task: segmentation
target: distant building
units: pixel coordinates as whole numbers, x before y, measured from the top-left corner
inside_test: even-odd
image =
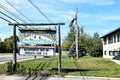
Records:
[[[103,57],[106,58],[112,58],[116,56],[119,56],[120,54],[120,27],[116,29],[117,30],[112,31],[109,33],[101,37],[103,41]]]

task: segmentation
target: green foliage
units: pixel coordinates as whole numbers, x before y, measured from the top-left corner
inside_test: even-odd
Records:
[[[11,59],[9,62],[7,62],[6,66],[7,64],[6,68],[7,73],[8,72],[12,72],[13,70],[13,63]]]
[[[102,43],[99,37],[99,34],[98,33],[94,33],[94,35],[92,39],[92,44],[93,44],[95,45],[91,46],[89,51],[90,55],[94,57],[98,57],[102,56],[102,51],[103,51],[102,47]]]
[[[1,42],[0,45],[0,53],[5,53],[7,48],[6,47],[5,43],[3,42]]]
[[[90,56],[97,57],[102,56],[103,52],[102,50],[103,50],[102,42],[101,41],[98,33],[94,33],[94,34],[92,38],[89,34],[85,33],[83,27],[80,28],[80,26],[78,32],[79,30],[79,35],[78,33],[79,37],[79,41],[78,39],[79,43],[79,45],[83,47],[84,50],[87,54],[88,52]],[[69,46],[73,46],[72,45],[75,40],[75,27],[72,27],[70,30],[70,31],[65,39],[62,43],[62,50],[71,50],[69,48],[71,47]],[[73,51],[69,51],[74,53],[70,53],[71,55],[76,56],[75,53],[75,51],[71,49]]]
[[[12,52],[13,50],[13,42],[12,41],[13,37],[11,36],[10,38],[6,38],[4,41],[4,42],[6,46],[6,52]]]
[[[84,33],[82,34],[81,34],[79,38],[79,42],[83,47],[86,51],[87,52],[91,51],[89,50],[91,46],[93,46],[92,40],[91,36],[85,33]]]
[[[9,73],[13,73],[14,71],[14,65],[12,61],[13,60],[11,60],[7,62],[6,65],[6,71]],[[16,66],[18,70],[19,68],[19,63],[16,63]]]
[[[70,40],[66,40],[62,42],[62,50],[64,51],[68,51],[72,43]]]
[[[76,43],[74,42],[69,49],[69,56],[75,58],[77,56],[76,49]],[[79,43],[78,48],[78,57],[84,56],[85,54],[84,55],[85,51],[84,49]]]
[[[23,75],[30,74],[31,74],[31,70],[32,72],[31,68],[28,68],[23,65],[21,65],[18,63],[17,62],[16,67],[17,71],[15,73],[18,73]],[[13,64],[12,60],[11,60],[7,62],[6,65],[6,72],[9,74],[14,74],[14,64]]]
[[[68,51],[70,47],[73,43],[75,40],[75,36],[76,30],[75,32],[75,27],[71,27],[70,30],[70,31],[65,39],[63,40],[62,45],[62,50],[67,51]],[[79,35],[78,33],[79,36],[82,32],[83,34],[83,28],[78,28]]]
[[[75,33],[75,27],[71,27],[70,30],[70,31],[67,36],[65,40],[68,40],[72,42],[70,43],[73,43],[75,39],[75,35],[76,31]]]
[[[13,52],[13,36],[9,36],[11,37],[5,39],[4,42],[0,42],[0,53],[9,53]],[[18,38],[17,36],[17,40],[18,42]]]
[[[2,41],[0,37],[0,39],[0,44]]]

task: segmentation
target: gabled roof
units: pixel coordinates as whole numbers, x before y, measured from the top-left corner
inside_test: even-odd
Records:
[[[120,31],[120,27],[116,29],[102,36],[101,38],[103,38],[107,36],[117,32]]]

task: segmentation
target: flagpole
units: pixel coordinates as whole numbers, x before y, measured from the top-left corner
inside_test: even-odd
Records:
[[[76,16],[75,14],[76,20],[76,26],[75,24],[76,30],[76,39],[75,37],[76,41],[75,39],[76,43],[76,50],[77,60],[79,58],[78,51],[78,29],[77,20],[78,8],[76,6]]]

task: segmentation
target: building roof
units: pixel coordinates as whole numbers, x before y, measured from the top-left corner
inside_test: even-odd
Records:
[[[103,38],[107,36],[117,32],[120,31],[120,27],[116,29],[102,36],[101,38]]]

